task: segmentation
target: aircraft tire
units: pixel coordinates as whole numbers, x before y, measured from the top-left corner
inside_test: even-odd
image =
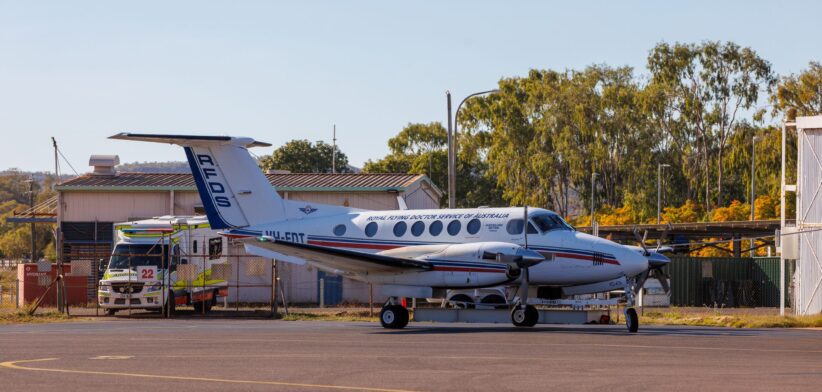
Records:
[[[634,308],[625,308],[625,313],[626,327],[630,333],[637,333],[639,325],[639,321],[637,313]]]
[[[526,305],[524,308],[520,306],[515,307],[511,312],[511,318],[512,324],[518,327],[532,327],[536,325],[539,320],[539,313],[534,306],[530,305]]]
[[[399,305],[390,305],[382,308],[380,315],[380,322],[383,327],[389,329],[400,329],[405,327],[409,320],[409,315],[407,309]]]

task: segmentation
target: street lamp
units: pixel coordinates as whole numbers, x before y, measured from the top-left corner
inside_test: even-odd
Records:
[[[451,109],[451,96],[450,91],[446,91],[448,119],[448,191],[449,195],[448,208],[455,208],[456,182],[456,162],[457,144],[458,122],[458,118],[461,107],[470,98],[481,95],[499,92],[497,89],[478,92],[471,94],[465,97],[459,104],[454,115],[453,128],[453,134],[452,132]]]
[[[591,218],[591,222],[592,234],[595,220],[594,206],[595,184],[595,180],[598,173],[594,172],[592,172],[591,181],[591,201],[590,206]]]
[[[757,136],[752,137],[752,149],[751,172],[751,196],[750,201],[751,207],[750,220],[753,221],[755,216],[755,149],[756,141],[760,138]]]
[[[666,168],[671,166],[668,164],[658,164],[657,195],[657,225],[661,224],[661,175],[662,169]]]

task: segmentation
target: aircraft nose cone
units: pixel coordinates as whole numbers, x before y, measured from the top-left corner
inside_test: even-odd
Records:
[[[623,268],[625,275],[632,276],[639,274],[645,271],[649,268],[649,258],[641,254],[623,246],[619,246],[621,249],[617,252],[619,261]]]
[[[650,251],[648,258],[648,262],[650,267],[660,267],[668,264],[671,262],[670,258],[658,252],[654,251]]]

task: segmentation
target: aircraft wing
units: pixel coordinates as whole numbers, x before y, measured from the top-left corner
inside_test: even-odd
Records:
[[[288,262],[298,262],[303,260],[326,270],[337,270],[341,273],[349,273],[360,274],[390,272],[390,273],[424,271],[433,269],[433,265],[429,262],[407,258],[364,253],[352,251],[270,239],[261,240],[257,238],[245,238],[237,240],[246,245],[247,252],[257,255],[282,260]]]

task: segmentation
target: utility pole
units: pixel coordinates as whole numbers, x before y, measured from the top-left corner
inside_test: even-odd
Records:
[[[750,201],[751,207],[750,220],[753,221],[755,217],[755,149],[756,141],[760,138],[757,136],[752,137],[752,149],[751,154],[752,152],[751,163],[751,194]],[[753,243],[752,246],[753,249]]]
[[[469,99],[476,96],[500,92],[498,89],[493,89],[474,93],[467,96],[460,102],[454,114],[453,131],[452,133],[451,112],[451,101],[450,92],[446,92],[448,100],[448,114],[449,118],[448,123],[449,149],[448,153],[449,173],[448,179],[449,193],[449,208],[455,208],[456,184],[456,167],[458,148],[458,118],[462,105]],[[454,195],[453,199],[450,195]]]
[[[336,124],[333,125],[332,147],[332,174],[336,174]]]
[[[454,156],[454,152],[452,128],[452,118],[451,111],[452,113],[451,96],[450,91],[446,91],[447,105],[447,127],[448,160],[447,164],[448,194],[448,208],[451,209],[455,208],[455,183]]]
[[[661,173],[662,169],[671,166],[668,164],[658,164],[657,195],[657,225],[661,224]]]
[[[591,223],[592,231],[595,221],[594,205],[595,185],[595,181],[597,175],[599,175],[595,172],[592,172],[591,181],[591,201],[590,205],[591,219]]]

